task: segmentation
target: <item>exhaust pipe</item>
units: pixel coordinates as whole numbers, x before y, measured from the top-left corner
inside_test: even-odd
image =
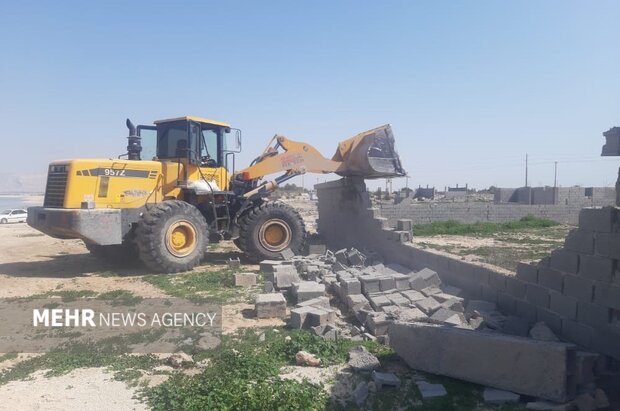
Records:
[[[141,137],[137,135],[137,130],[135,126],[130,119],[126,119],[126,125],[129,130],[129,136],[127,137],[128,141],[127,150],[128,160],[141,160],[140,154],[142,150],[141,143]]]

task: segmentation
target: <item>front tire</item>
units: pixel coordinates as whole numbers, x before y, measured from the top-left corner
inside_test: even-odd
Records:
[[[4,218],[0,220],[0,224],[7,224],[8,222],[8,220]]]
[[[305,226],[299,213],[291,207],[281,202],[266,202],[257,205],[239,219],[240,233],[238,240],[238,246],[246,255],[250,261],[257,262],[267,259],[282,259],[281,252],[289,247],[294,254],[300,254],[304,251],[307,238]]]
[[[200,263],[205,254],[208,244],[208,228],[206,220],[197,208],[186,202],[175,200],[169,200],[152,206],[143,216],[138,225],[136,232],[136,241],[138,246],[140,258],[148,268],[159,272],[170,273],[190,270]]]

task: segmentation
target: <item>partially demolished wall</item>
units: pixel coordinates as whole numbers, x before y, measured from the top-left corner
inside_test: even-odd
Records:
[[[570,234],[564,247],[536,265],[520,264],[516,274],[494,267],[485,267],[465,262],[457,258],[417,248],[411,244],[411,221],[399,221],[396,229],[390,229],[388,219],[381,216],[380,210],[372,208],[363,180],[342,179],[316,186],[319,202],[319,215],[318,230],[331,249],[354,247],[378,252],[389,262],[395,262],[414,269],[430,268],[439,274],[443,282],[463,289],[469,297],[495,302],[503,312],[527,319],[532,324],[542,320],[565,340],[620,360],[620,272],[616,271],[620,257],[620,214],[618,208],[586,209],[580,213],[579,228]]]

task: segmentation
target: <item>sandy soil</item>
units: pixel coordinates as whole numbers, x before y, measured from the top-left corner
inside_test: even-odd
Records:
[[[147,406],[134,399],[135,391],[127,387],[125,383],[113,380],[112,375],[99,368],[87,368],[85,369],[77,369],[63,376],[49,378],[44,376],[45,371],[37,371],[29,381],[14,381],[0,387],[0,410],[141,410],[148,410]]]

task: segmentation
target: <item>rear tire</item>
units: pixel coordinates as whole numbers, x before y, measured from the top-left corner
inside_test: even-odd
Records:
[[[136,242],[138,246],[140,258],[146,266],[155,271],[167,273],[186,271],[190,270],[200,263],[205,254],[208,244],[208,228],[206,220],[197,208],[186,202],[175,200],[169,200],[152,206],[142,217],[136,231]]]
[[[238,246],[246,255],[250,261],[257,262],[267,259],[282,259],[281,252],[288,247],[296,254],[300,254],[304,251],[307,238],[307,234],[303,220],[298,212],[291,207],[281,202],[266,202],[257,205],[239,219],[240,233],[238,240]]]

